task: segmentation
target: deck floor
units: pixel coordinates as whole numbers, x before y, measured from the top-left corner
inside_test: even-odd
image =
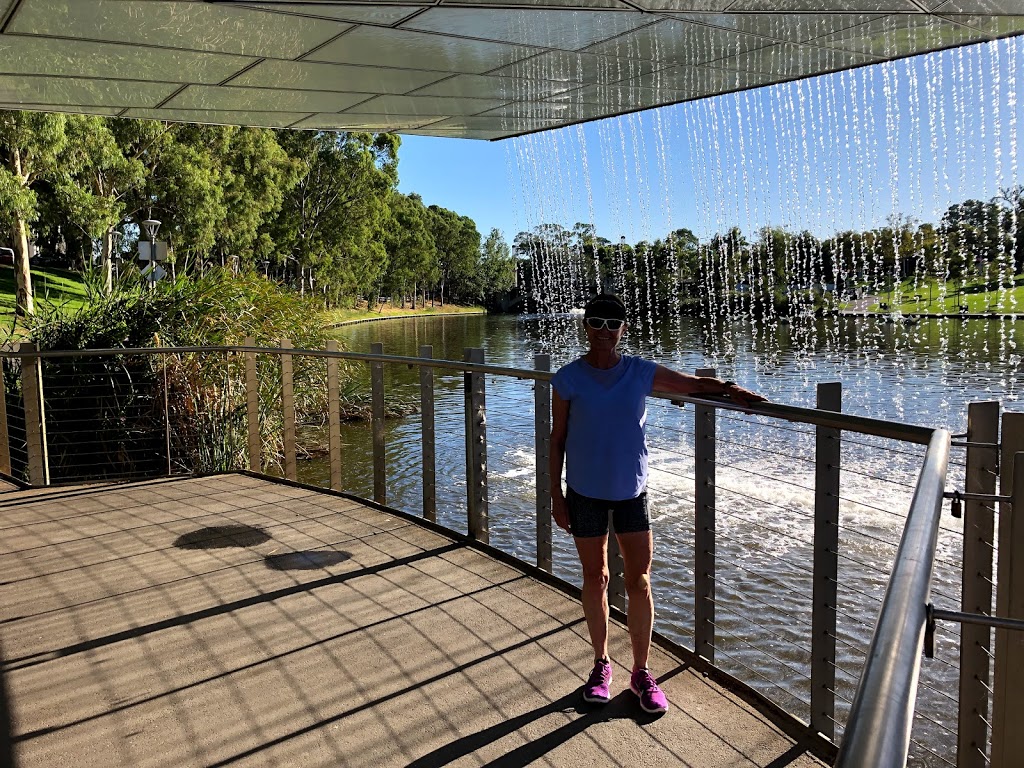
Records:
[[[592,658],[578,601],[483,553],[394,515],[333,495],[239,475],[1,493],[0,502],[0,766],[12,759],[19,768],[74,766],[369,766],[528,765],[821,766],[745,703],[658,649],[651,662],[674,706],[660,719],[643,715],[628,687],[628,638],[622,626],[612,626],[615,699],[602,709],[582,705],[578,690]]]

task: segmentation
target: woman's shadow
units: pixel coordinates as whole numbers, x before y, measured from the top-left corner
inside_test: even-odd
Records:
[[[530,764],[594,725],[619,719],[631,719],[642,725],[651,723],[663,715],[649,715],[639,708],[636,697],[627,691],[622,692],[603,705],[588,704],[582,700],[582,687],[539,708],[505,720],[490,727],[442,746],[408,764],[408,768],[440,768],[493,743],[544,717],[559,713],[574,713],[579,715],[560,727],[511,751],[486,765],[502,768],[517,768]]]

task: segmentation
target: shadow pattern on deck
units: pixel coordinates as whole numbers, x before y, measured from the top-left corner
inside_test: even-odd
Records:
[[[623,627],[613,626],[611,645],[617,693],[609,705],[596,709],[582,704],[578,690],[592,660],[579,601],[466,544],[407,520],[342,497],[234,474],[96,487],[9,492],[0,498],[0,765],[45,766],[414,765],[611,765],[760,766],[773,768],[820,765],[747,704],[662,650],[654,649],[652,663],[674,705],[664,718],[643,714],[626,684],[630,645]]]

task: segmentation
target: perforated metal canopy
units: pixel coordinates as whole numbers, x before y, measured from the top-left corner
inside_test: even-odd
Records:
[[[1021,33],[1024,21],[1024,0],[493,0],[385,0],[374,2],[323,0],[0,0],[0,108],[76,112],[177,121],[313,129],[345,129],[487,139],[495,139]]]

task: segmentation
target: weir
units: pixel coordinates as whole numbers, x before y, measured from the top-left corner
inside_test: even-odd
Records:
[[[1022,718],[1020,573],[1003,553],[1024,551],[1012,510],[1024,491],[1024,413],[1002,413],[998,402],[971,404],[967,434],[842,414],[840,386],[821,384],[817,409],[765,404],[743,412],[725,401],[658,395],[650,408],[689,423],[688,434],[652,417],[652,441],[680,452],[693,448],[692,478],[670,461],[653,467],[651,493],[680,494],[679,476],[692,483],[689,497],[671,511],[691,518],[692,541],[657,540],[662,570],[678,576],[656,626],[665,661],[701,674],[756,713],[758,725],[789,741],[794,766],[800,753],[842,766],[904,766],[909,749],[941,764],[1011,766],[1024,749],[1016,723]],[[29,488],[0,499],[4,514],[3,558],[43,584],[61,584],[26,560],[25,545],[48,559],[72,557],[66,579],[73,579],[77,557],[61,542],[93,540],[136,525],[166,525],[146,518],[154,502],[121,505],[127,518],[102,522],[113,498],[134,499],[157,478],[228,472],[199,482],[204,489],[191,501],[189,483],[172,487],[179,523],[188,504],[219,525],[253,524],[234,515],[260,504],[263,527],[292,526],[291,501],[298,496],[329,511],[343,488],[343,468],[373,481],[363,505],[470,547],[569,597],[578,594],[566,579],[565,542],[552,535],[545,461],[549,424],[549,361],[539,355],[533,370],[486,365],[481,350],[466,350],[466,361],[436,360],[425,347],[419,357],[297,349],[281,346],[35,352],[28,344],[4,353],[4,410],[0,415],[0,472]],[[805,520],[778,515],[769,499],[739,499],[734,478],[749,471],[736,458],[762,447],[752,443],[733,448],[738,422],[779,435],[801,429],[793,445],[802,449],[776,477],[754,473],[755,483],[800,482],[796,460],[809,461],[813,507]],[[918,466],[912,499],[887,510],[900,518],[897,541],[847,515],[864,469],[841,461],[849,448]],[[67,654],[55,648],[11,656],[32,622],[20,615],[5,615],[2,633],[15,755],[37,760],[32,740],[58,722],[49,714],[29,734],[20,729],[18,714],[36,710],[47,689],[24,681],[26,658],[43,670]],[[342,439],[337,365],[367,365],[373,373],[371,412],[372,456],[350,455]],[[102,595],[75,600],[76,586],[30,593],[21,576],[4,585],[5,605],[25,606],[26,598],[53,602],[46,611],[71,632],[83,652],[95,647],[87,604],[105,605]],[[730,526],[748,504],[760,512],[753,525],[763,537],[808,535],[800,581],[784,574],[785,550],[762,562],[744,557],[743,531]],[[964,518],[960,596],[931,595],[933,569],[948,566],[946,512]],[[385,423],[391,372],[418,368],[419,416]],[[313,489],[298,482],[300,465],[318,445],[328,454],[331,492],[319,502]],[[280,556],[330,577],[340,544],[326,540]],[[196,371],[196,381],[219,382],[213,399],[166,386],[171,366]],[[852,562],[847,545],[851,534],[875,540],[879,554],[873,562]],[[156,591],[151,622],[196,609]],[[437,450],[436,434],[445,430],[464,433],[465,452],[454,459]],[[532,388],[533,414],[508,409],[502,396],[511,387]],[[226,507],[205,505],[220,479],[247,492]],[[234,590],[240,605],[263,601],[266,587],[249,575]],[[422,450],[412,463],[397,456],[388,440],[417,440]],[[613,567],[610,600],[620,621],[624,600],[620,568]],[[501,462],[511,448],[528,454],[530,472],[510,471]],[[423,756],[408,738],[405,751],[387,753],[395,764]],[[964,486],[952,485],[946,468],[964,458]],[[258,646],[274,622],[245,630]],[[384,707],[390,689],[359,691]],[[299,380],[330,396],[313,401]],[[684,695],[674,706],[700,720]],[[949,710],[921,707],[940,694]],[[475,708],[494,700],[466,690]],[[261,731],[246,734],[247,749],[257,749]],[[45,755],[61,754],[61,740],[50,740]],[[193,414],[191,432],[178,416],[187,409]],[[578,685],[566,668],[559,686]],[[666,745],[681,757],[690,742]],[[331,737],[332,749],[345,756],[345,745]],[[558,737],[546,737],[545,743],[557,755]],[[261,481],[280,474],[284,488]],[[796,594],[783,605],[772,592]]]

